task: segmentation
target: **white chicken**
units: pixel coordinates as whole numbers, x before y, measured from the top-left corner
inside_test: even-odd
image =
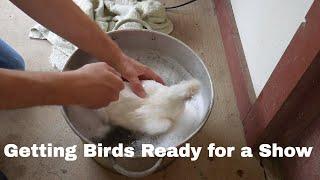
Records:
[[[186,81],[183,81],[178,84],[168,87],[154,81],[149,80],[141,82],[147,94],[146,98],[137,97],[131,90],[127,83],[124,89],[120,93],[119,100],[111,103],[106,107],[99,109],[99,113],[103,116],[105,121],[115,125],[117,125],[127,129],[151,135],[157,135],[165,132],[169,130],[173,123],[185,109],[185,102],[198,92],[200,88],[200,82],[194,79]],[[107,126],[104,131],[107,131]]]

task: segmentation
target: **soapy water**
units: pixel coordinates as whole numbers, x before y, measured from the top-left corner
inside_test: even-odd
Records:
[[[85,110],[79,107],[75,107],[68,110],[68,115],[73,125],[81,134],[95,143],[101,143],[105,146],[116,146],[120,143],[122,143],[126,146],[134,147],[135,151],[135,155],[139,155],[141,152],[141,144],[153,144],[154,147],[165,147],[178,146],[192,134],[200,125],[204,116],[203,99],[199,93],[191,99],[186,102],[185,111],[181,114],[180,118],[174,121],[173,125],[169,130],[169,131],[161,135],[153,136],[130,131],[120,127],[109,125],[110,128],[103,137],[97,137],[96,134],[97,129],[102,126],[101,122],[104,122],[91,110]],[[151,68],[162,77],[166,84],[167,85],[172,85],[184,80],[193,79],[192,75],[182,66],[175,61],[167,57],[160,56],[156,51],[142,51],[136,50],[128,52],[129,55]]]
[[[150,50],[148,51],[144,50],[142,54],[139,50],[134,50],[136,51],[132,51],[128,52],[129,55],[135,59],[151,68],[164,80],[166,85],[171,85],[179,83],[180,81],[192,79],[193,78],[191,74],[182,66],[175,61],[168,57],[166,57],[160,56],[158,52]]]

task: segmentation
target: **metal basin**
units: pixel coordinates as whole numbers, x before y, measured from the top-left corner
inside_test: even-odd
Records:
[[[121,30],[108,33],[116,43],[130,56],[147,65],[156,71],[165,81],[169,85],[174,84],[186,79],[195,78],[199,80],[202,86],[200,93],[187,102],[186,110],[170,131],[162,135],[156,136],[151,136],[134,133],[118,127],[110,126],[112,130],[102,139],[98,140],[94,138],[94,134],[101,125],[101,120],[94,110],[87,109],[75,106],[66,106],[62,107],[66,120],[75,133],[81,138],[84,143],[95,143],[102,142],[104,146],[112,146],[122,142],[127,146],[133,146],[135,149],[135,157],[131,158],[115,158],[111,156],[104,158],[95,158],[96,161],[103,166],[116,172],[131,177],[143,177],[163,168],[169,164],[175,158],[145,158],[141,157],[139,151],[142,144],[146,143],[164,147],[179,147],[192,138],[201,128],[205,123],[211,111],[213,104],[213,89],[211,80],[208,72],[200,57],[193,52],[193,50],[180,41],[168,35],[156,32],[145,30]],[[65,66],[64,71],[73,70],[79,68],[88,63],[96,62],[97,60],[79,49],[71,57]]]

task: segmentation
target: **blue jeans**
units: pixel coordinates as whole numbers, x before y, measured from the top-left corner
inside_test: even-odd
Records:
[[[6,176],[0,171],[0,180],[8,180]]]
[[[25,64],[23,58],[12,48],[6,43],[0,39],[0,68],[11,69],[20,70],[24,70],[25,68]]]
[[[0,68],[11,69],[20,70],[24,70],[25,68],[25,64],[23,59],[16,51],[3,41],[0,38]],[[7,180],[7,177],[0,171],[0,180]]]

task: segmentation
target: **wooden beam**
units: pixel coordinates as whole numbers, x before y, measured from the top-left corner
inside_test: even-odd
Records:
[[[312,180],[320,179],[320,171],[319,167],[320,157],[320,116],[318,119],[312,122],[305,131],[306,132],[302,133],[299,141],[295,146],[302,147],[313,147],[313,149],[310,157],[303,157],[283,158],[280,160],[282,173],[284,175],[284,179],[297,180],[305,179],[307,180],[311,179]]]
[[[245,118],[251,107],[256,98],[251,80],[247,66],[245,57],[240,39],[233,12],[231,4],[229,0],[213,0],[214,2],[216,15],[219,23],[221,36],[222,36],[223,43],[226,57],[231,75],[234,90],[237,102],[237,106],[239,110],[241,121]]]
[[[306,22],[302,23],[269,79],[257,100],[252,107],[249,113],[243,122],[244,126],[247,143],[251,146],[257,145],[263,142],[279,142],[285,144],[283,145],[294,143],[299,136],[312,121],[319,115],[320,99],[319,91],[320,89],[320,61],[319,55],[320,45],[320,1],[316,0],[313,4],[306,17]]]

